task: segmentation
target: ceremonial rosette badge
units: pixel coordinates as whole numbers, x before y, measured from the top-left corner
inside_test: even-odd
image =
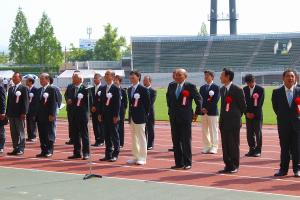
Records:
[[[184,107],[187,103],[188,97],[190,96],[190,92],[187,90],[183,90],[182,93],[183,98],[182,103],[182,104]]]
[[[254,103],[255,108],[256,107],[258,103],[259,94],[258,93],[254,93],[253,95]]]
[[[230,106],[233,100],[231,96],[227,96],[225,99],[226,105],[226,112],[229,112],[230,110]]]
[[[300,113],[300,97],[296,97],[298,98],[295,98],[295,103],[297,107],[297,111],[299,115]]]

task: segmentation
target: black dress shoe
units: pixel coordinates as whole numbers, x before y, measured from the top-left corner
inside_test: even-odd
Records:
[[[70,141],[65,142],[66,145],[73,145],[73,141],[69,140]]]
[[[112,158],[110,158],[105,157],[98,160],[102,161],[107,161],[111,159]]]
[[[180,166],[174,165],[176,166],[172,166],[171,169],[176,170],[185,168],[183,167],[185,166]]]
[[[76,159],[81,158],[81,155],[77,154],[74,155],[70,156],[69,155],[68,159]]]
[[[253,157],[261,157],[261,153],[255,153],[254,152]]]
[[[95,143],[90,146],[96,147],[99,147],[100,145],[100,143]]]
[[[2,147],[0,150],[0,154],[3,154],[4,153],[4,149]]]
[[[174,152],[174,148],[171,148],[167,150],[170,152]]]
[[[117,157],[114,157],[108,160],[110,162],[116,162],[117,161]]]
[[[15,155],[19,156],[24,154],[24,151],[19,150],[17,151],[16,151]]]
[[[296,171],[298,172],[294,172],[294,177],[298,177],[296,178],[300,177],[300,171]]]
[[[244,155],[247,157],[253,157],[254,156],[254,152],[252,151],[250,151]]]
[[[273,175],[276,177],[286,176],[287,174],[288,173],[280,170],[278,172]]]
[[[191,165],[188,165],[184,167],[184,170],[190,170],[192,168]]]
[[[88,155],[83,155],[82,161],[83,160],[88,160],[90,156],[87,154]]]
[[[36,157],[45,157],[45,153],[39,153],[41,154],[37,154]]]
[[[52,157],[53,154],[51,153],[47,153],[46,152],[45,157],[48,158]]]
[[[17,155],[16,152],[17,154],[17,150],[13,150],[12,152],[8,152],[7,155]]]
[[[148,150],[153,150],[153,147],[151,146],[146,149]]]

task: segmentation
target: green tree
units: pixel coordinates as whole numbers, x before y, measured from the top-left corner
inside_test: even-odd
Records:
[[[8,55],[7,55],[3,52],[4,53],[0,53],[0,64],[4,64],[8,62],[9,58]]]
[[[67,60],[70,61],[86,61],[91,60],[89,61],[93,60],[94,54],[93,50],[92,49],[90,50],[85,50],[80,48],[76,48],[72,43],[71,46],[70,50],[67,54]]]
[[[30,33],[27,25],[27,21],[25,16],[21,8],[19,8],[15,19],[15,24],[12,30],[9,42],[9,59],[13,61],[17,64],[27,64],[28,62],[29,54],[29,50],[30,42],[29,44],[30,38]]]
[[[43,13],[42,17],[35,31],[34,35],[32,35],[31,40],[32,47],[31,52],[31,64],[49,65],[50,66],[55,67],[59,67],[63,62],[63,54],[60,43],[57,39],[54,34],[54,30],[49,18],[46,13]]]
[[[126,46],[122,53],[122,56],[125,57],[130,57],[131,55],[132,48],[131,45],[127,45],[129,46]]]
[[[203,36],[207,36],[208,34],[206,24],[203,22],[201,26],[200,33],[199,31],[198,35]]]
[[[108,23],[108,24],[104,26],[105,32],[104,36],[97,41],[96,44],[94,51],[95,55],[95,59],[97,60],[116,61],[121,59],[122,55],[122,48],[126,47],[126,42],[125,38],[121,36],[120,38],[118,35],[118,30],[117,28],[113,28],[111,24]]]

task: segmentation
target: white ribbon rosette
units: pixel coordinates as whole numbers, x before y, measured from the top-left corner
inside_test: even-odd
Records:
[[[20,91],[16,91],[15,96],[16,94],[16,103],[20,102],[19,101],[20,95],[21,97],[21,92]]]
[[[34,96],[34,93],[29,93],[29,102],[31,103]]]
[[[43,95],[44,99],[44,104],[48,103],[47,102],[48,96],[49,98],[49,93],[45,92]]]
[[[254,103],[255,108],[256,107],[258,103],[259,94],[258,93],[254,93],[253,95]]]
[[[99,96],[101,96],[101,91],[98,91],[97,94]]]
[[[111,94],[113,93],[107,93],[106,95],[107,99],[106,104],[107,107],[110,103],[110,101],[113,95]]]
[[[78,93],[77,98],[78,98],[77,102],[77,106],[80,106],[80,103],[83,98],[84,95],[82,93]]]
[[[213,90],[210,90],[209,93],[209,101],[211,101],[213,96],[215,95],[213,94],[215,94]]]
[[[134,102],[134,107],[137,107],[138,106],[138,102],[140,98],[140,94],[139,93],[135,93],[134,96],[135,101]]]

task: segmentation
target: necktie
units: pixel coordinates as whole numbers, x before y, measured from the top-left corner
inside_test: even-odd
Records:
[[[43,87],[41,91],[40,98],[41,100],[43,97],[43,93],[44,95],[45,88]]]
[[[17,86],[13,86],[13,90],[12,88],[13,93],[15,93],[16,87]]]
[[[226,96],[228,91],[227,92],[227,88],[225,86],[224,95],[225,96]]]
[[[176,90],[176,98],[178,99],[180,95],[181,89],[181,85],[179,84]]]
[[[132,87],[131,94],[131,99],[134,95],[135,91],[135,87]]]
[[[291,90],[288,90],[287,93],[287,98],[289,106],[291,107],[291,105],[293,98],[293,94]]]
[[[78,91],[78,87],[76,85],[75,89],[75,93],[74,94],[76,99]]]
[[[110,88],[111,87],[107,85],[106,92],[107,94],[108,92]]]
[[[210,87],[211,86],[207,84],[206,88],[206,92],[208,92]]]

